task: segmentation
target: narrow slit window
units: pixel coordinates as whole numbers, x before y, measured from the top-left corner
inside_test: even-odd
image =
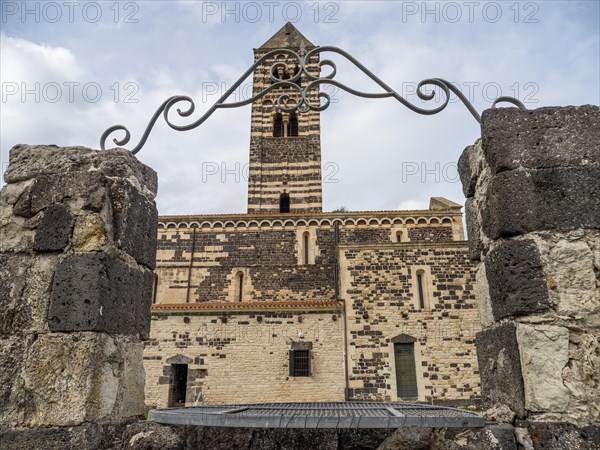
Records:
[[[243,287],[244,277],[243,273],[239,273],[237,277],[237,298],[238,302],[242,302],[243,300]]]
[[[306,231],[303,235],[303,250],[304,250],[303,254],[304,260],[304,264],[307,265],[309,264],[309,235]]]
[[[396,242],[402,242],[402,231],[397,231],[396,234]]]
[[[155,272],[153,275],[153,285],[152,300],[152,304],[156,304],[157,300],[158,279],[158,276]]]
[[[423,282],[423,271],[418,271],[417,274],[418,293],[419,307],[420,309],[424,309],[425,307],[424,293]]]

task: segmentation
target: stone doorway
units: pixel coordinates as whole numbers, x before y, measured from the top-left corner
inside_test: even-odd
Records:
[[[185,407],[187,386],[188,364],[173,364],[172,366],[169,393],[168,407]]]
[[[413,399],[418,397],[414,349],[414,343],[394,343],[394,351],[396,371],[397,393],[399,399]]]

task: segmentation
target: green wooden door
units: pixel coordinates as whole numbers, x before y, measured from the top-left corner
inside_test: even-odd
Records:
[[[397,388],[397,394],[399,398],[414,398],[418,397],[416,379],[416,375],[414,351],[414,343],[395,343],[394,348]]]

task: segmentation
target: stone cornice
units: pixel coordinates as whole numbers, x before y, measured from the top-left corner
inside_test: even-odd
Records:
[[[180,313],[184,312],[205,313],[256,312],[283,311],[331,311],[338,312],[342,310],[344,302],[336,300],[329,300],[327,301],[280,301],[276,302],[264,301],[257,301],[244,303],[224,302],[196,303],[170,304],[153,304],[151,310],[152,314],[156,314],[176,312]]]
[[[394,210],[392,211],[372,211],[311,213],[261,214],[232,214],[159,216],[159,230],[167,228],[197,228],[201,229],[228,228],[292,227],[307,226],[332,227],[334,223],[338,223],[342,226],[383,226],[424,225],[440,225],[450,226],[457,221],[462,222],[462,213],[457,210]]]

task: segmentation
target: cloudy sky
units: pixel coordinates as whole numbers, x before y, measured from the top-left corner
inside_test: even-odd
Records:
[[[600,103],[600,9],[597,1],[481,2],[344,1],[186,2],[140,1],[118,2],[40,2],[2,1],[0,66],[2,87],[0,145],[2,168],[6,168],[10,148],[17,143],[71,145],[99,148],[99,136],[109,126],[121,123],[133,132],[129,147],[136,144],[155,108],[172,94],[189,95],[196,100],[198,118],[253,62],[253,51],[289,20],[316,45],[333,45],[347,50],[410,102],[428,108],[439,106],[441,99],[424,105],[414,92],[421,79],[439,77],[456,83],[481,113],[500,95],[518,96],[529,108]],[[443,196],[463,203],[455,165],[463,149],[479,137],[479,126],[463,106],[453,100],[438,116],[418,116],[393,99],[373,100],[357,98],[330,88],[333,103],[321,116],[325,211],[344,206],[352,210],[410,209],[427,208],[430,196]],[[160,119],[138,158],[159,172],[158,208],[161,214],[232,213],[246,211],[250,106],[216,112],[204,125],[192,131],[176,132]],[[338,80],[356,89],[377,92],[379,88],[338,56]],[[248,95],[250,78],[236,95],[238,100]],[[177,123],[189,123],[190,117]]]

